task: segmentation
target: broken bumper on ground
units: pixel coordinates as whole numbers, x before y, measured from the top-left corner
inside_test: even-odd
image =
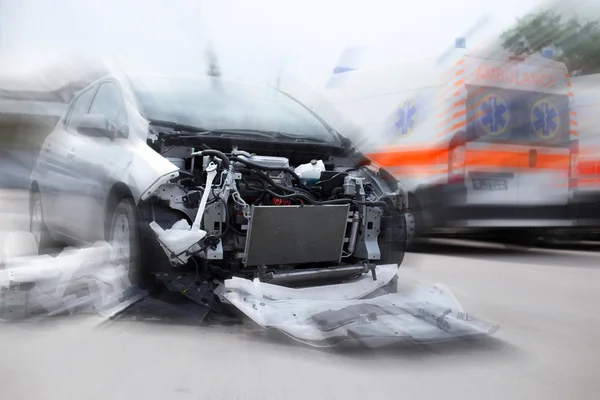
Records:
[[[407,339],[414,342],[425,343],[463,338],[487,336],[498,330],[498,325],[476,319],[466,313],[447,287],[440,284],[419,287],[409,292],[374,295],[396,276],[398,264],[376,266],[376,280],[370,275],[364,275],[356,281],[341,284],[297,289],[283,287],[261,282],[234,278],[226,281],[219,294],[223,300],[235,306],[255,322],[265,328],[275,328],[299,341],[315,346],[332,346],[348,340],[355,340],[371,346],[384,345],[398,340]]]
[[[22,319],[30,315],[51,316],[67,312],[71,314],[84,309],[92,307],[100,314],[106,317],[112,317],[149,294],[130,283],[126,269],[119,263],[111,246],[105,242],[97,242],[91,247],[79,249],[67,248],[55,257],[48,255],[37,255],[37,247],[31,233],[14,233],[9,239],[7,245],[15,247],[26,247],[2,262],[4,268],[0,270],[0,321],[6,321]]]

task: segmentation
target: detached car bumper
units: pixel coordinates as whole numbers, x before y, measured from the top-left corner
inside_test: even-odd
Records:
[[[262,327],[277,329],[297,340],[315,346],[323,347],[336,345],[349,340],[357,341],[364,345],[376,347],[405,339],[422,343],[450,340],[459,338],[485,336],[492,334],[498,329],[497,325],[474,319],[465,312],[446,286],[438,284],[431,287],[423,286],[407,293],[395,293],[372,296],[375,292],[390,283],[397,274],[398,264],[376,266],[377,279],[367,274],[352,282],[340,284],[296,289],[277,286],[255,280],[234,279],[226,280],[218,295],[225,301],[233,305]]]

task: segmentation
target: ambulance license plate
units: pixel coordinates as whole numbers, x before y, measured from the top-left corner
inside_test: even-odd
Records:
[[[507,190],[507,181],[504,179],[473,179],[473,190]]]

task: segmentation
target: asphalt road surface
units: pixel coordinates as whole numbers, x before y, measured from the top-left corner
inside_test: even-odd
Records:
[[[249,322],[233,325],[219,323],[209,326],[181,321],[125,319],[107,322],[100,316],[89,314],[0,324],[0,399],[7,399],[262,399],[516,399],[590,399],[599,397],[600,317],[597,309],[600,304],[600,254],[587,250],[523,250],[449,242],[438,242],[430,247],[427,254],[408,254],[399,276],[404,285],[419,282],[442,282],[448,285],[468,312],[500,324],[500,330],[491,338],[431,345],[400,344],[381,349],[317,349],[296,343],[274,332],[267,332]]]

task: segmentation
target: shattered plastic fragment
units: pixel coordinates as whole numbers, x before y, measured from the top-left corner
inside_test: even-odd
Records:
[[[68,248],[55,257],[44,255],[22,256],[4,259],[4,269],[0,271],[0,319],[7,320],[26,317],[30,313],[37,312],[50,316],[67,312],[71,314],[80,309],[93,306],[100,314],[109,317],[122,310],[148,294],[131,285],[126,269],[120,264],[112,247],[107,242],[97,242],[92,247],[78,249]]]
[[[202,230],[196,230],[191,228],[188,222],[184,220],[180,220],[174,224],[172,228],[165,230],[154,221],[150,223],[150,227],[156,234],[161,245],[167,249],[167,254],[178,255],[175,259],[179,261],[180,264],[185,264],[190,256],[184,253],[206,236],[206,232]]]

